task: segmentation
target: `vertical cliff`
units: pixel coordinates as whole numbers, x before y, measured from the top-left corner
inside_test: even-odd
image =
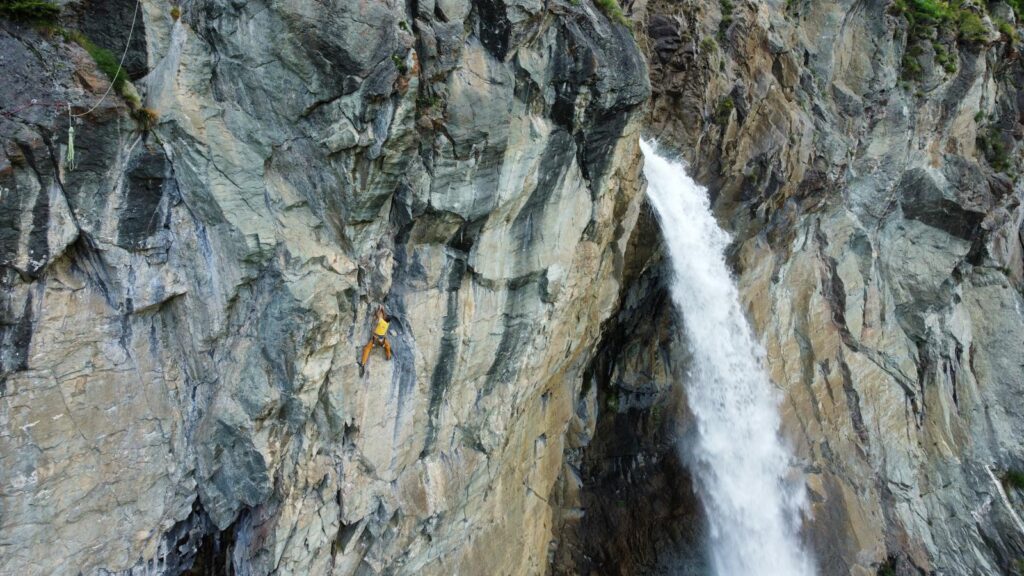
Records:
[[[630,32],[589,2],[466,0],[355,2],[96,2],[68,1],[51,23],[0,20],[0,95],[0,219],[0,275],[0,573],[102,574],[144,571],[257,574],[542,573],[547,569],[554,510],[549,500],[562,463],[565,436],[602,323],[618,308],[625,249],[640,207],[639,106],[649,95],[645,64]],[[362,378],[355,363],[379,302],[391,312],[392,362],[376,350]],[[97,46],[119,57],[129,38],[129,83],[108,91],[110,80],[97,66]],[[75,129],[76,166],[66,161],[69,107]]]
[[[806,477],[811,502],[805,527],[823,574],[1019,574],[1024,556],[1023,492],[1024,418],[1018,399],[1024,391],[1024,260],[1022,144],[1024,137],[1024,62],[1020,55],[1021,9],[1020,3],[895,1],[861,2],[650,2],[634,2],[631,11],[649,58],[653,92],[648,117],[649,133],[687,157],[693,174],[711,188],[721,220],[735,233],[734,264],[750,319],[766,345],[772,378],[784,390],[785,433],[799,453],[793,469]],[[605,394],[628,399],[637,379],[662,392],[668,376],[661,368],[686,359],[671,355],[662,330],[641,345],[614,347],[607,353],[614,369]],[[619,574],[647,570],[681,549],[678,539],[669,543],[646,539],[647,555],[601,556],[599,544],[584,544],[574,566],[597,564]],[[673,459],[671,449],[639,442],[614,480],[617,487],[630,486],[639,473],[663,477],[650,466],[651,458]],[[595,436],[587,446],[599,464],[582,484],[605,489],[608,444]],[[646,422],[673,397],[663,392],[660,401],[618,410]],[[655,297],[655,309],[627,319],[627,326],[645,326],[651,317],[671,316],[669,305]],[[628,541],[634,524],[625,529],[599,528],[612,542]],[[658,517],[666,526],[686,525],[684,509],[671,518]],[[684,411],[677,417],[685,452],[688,418]],[[677,497],[664,496],[660,509],[671,508]],[[576,529],[569,519],[568,542]]]
[[[1021,2],[640,0],[625,5],[632,32],[610,2],[515,0],[280,2],[73,0],[0,5],[0,499],[0,574],[373,574],[700,573],[703,520],[684,463],[693,423],[686,410],[687,349],[663,287],[665,271],[656,224],[641,202],[640,129],[679,151],[713,194],[720,221],[736,235],[732,258],[749,318],[768,351],[768,367],[784,394],[784,430],[810,494],[805,531],[823,574],[1019,574],[1024,556],[1024,364],[1024,153],[1024,64]],[[391,313],[392,361],[375,349],[364,376],[355,364],[378,303]],[[74,126],[74,162],[68,157],[68,125]],[[123,53],[125,77],[110,81]]]

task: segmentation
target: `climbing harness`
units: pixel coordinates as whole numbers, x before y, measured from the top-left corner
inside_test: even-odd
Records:
[[[366,366],[373,348],[378,347],[384,348],[385,355],[386,359],[390,361],[392,356],[391,344],[387,337],[390,321],[381,306],[375,314],[375,322],[373,330],[369,340],[363,348],[360,359],[358,363],[359,367],[360,376],[364,375]]]

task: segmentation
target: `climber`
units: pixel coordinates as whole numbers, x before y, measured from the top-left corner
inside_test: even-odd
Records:
[[[360,375],[362,375],[369,357],[374,345],[381,346],[384,348],[385,354],[387,360],[391,360],[391,349],[390,344],[386,336],[388,331],[390,318],[385,312],[383,306],[379,306],[374,316],[376,322],[372,333],[369,342],[363,347],[360,364]]]

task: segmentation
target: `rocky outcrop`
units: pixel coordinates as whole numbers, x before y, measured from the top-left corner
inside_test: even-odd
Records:
[[[689,431],[688,415],[679,384],[686,379],[688,348],[678,336],[679,319],[669,311],[668,294],[663,288],[667,267],[661,262],[658,247],[656,224],[647,210],[642,215],[626,260],[644,264],[643,274],[631,280],[618,315],[609,320],[585,380],[586,394],[582,397],[570,428],[566,458],[556,495],[563,508],[558,518],[558,548],[552,564],[553,574],[656,574],[703,573],[703,517],[678,443]]]
[[[640,208],[639,126],[685,155],[735,237],[734,264],[752,323],[764,342],[773,379],[785,391],[784,428],[810,492],[805,530],[823,574],[1017,574],[1024,554],[1024,417],[1017,401],[1024,385],[1024,242],[1021,180],[1024,97],[1019,4],[967,2],[924,14],[921,2],[715,2],[640,0],[628,5],[649,71],[627,29],[590,2],[511,0],[381,2],[140,2],[65,1],[57,23],[0,22],[0,198],[0,573],[399,574],[653,573],[699,569],[702,522],[683,464],[691,422],[685,408],[686,347],[660,283],[665,270],[652,218]],[[392,361],[375,350],[364,376],[355,364],[379,302],[392,313]],[[113,90],[81,39],[119,55],[126,42],[129,85]],[[66,159],[69,120],[75,125],[75,164]]]
[[[686,156],[696,176],[711,187],[721,219],[736,233],[734,261],[749,317],[764,342],[772,378],[784,391],[785,433],[798,452],[795,470],[806,477],[811,503],[805,528],[823,574],[1018,574],[1024,547],[1020,485],[1013,475],[1024,467],[1024,415],[1018,407],[1024,376],[1019,359],[1024,337],[1021,141],[1024,136],[1024,68],[1014,36],[1020,33],[1019,16],[1006,3],[966,4],[935,21],[922,17],[915,2],[666,2],[652,0],[632,6],[649,57],[653,92],[648,118],[650,133]],[[624,371],[636,353],[625,348],[614,354]],[[655,355],[663,345],[651,341],[640,357]],[[667,304],[640,319],[671,314]]]
[[[77,44],[24,24],[0,22],[2,97],[0,354],[0,573],[101,574],[150,571],[257,574],[526,574],[546,571],[555,509],[550,501],[562,466],[566,436],[603,323],[617,308],[628,240],[640,207],[638,108],[648,94],[646,68],[629,32],[588,2],[464,1],[298,3],[197,1],[171,5],[143,0],[134,33],[145,49],[128,60],[141,103],[124,102],[115,90],[92,111],[110,82]],[[96,12],[86,0],[65,5],[61,24],[76,27],[99,43],[128,37],[131,3]],[[375,351],[363,378],[355,364],[378,302],[392,313],[392,362]],[[69,106],[74,118],[77,166],[65,161]]]

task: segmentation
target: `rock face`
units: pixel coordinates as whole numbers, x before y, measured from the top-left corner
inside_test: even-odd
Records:
[[[703,526],[701,507],[690,485],[689,475],[678,446],[680,435],[686,435],[687,413],[678,384],[685,380],[688,361],[688,348],[677,335],[679,326],[663,287],[665,267],[650,248],[659,245],[652,213],[644,211],[627,255],[627,261],[646,264],[640,277],[627,276],[630,285],[617,315],[608,323],[585,380],[588,394],[577,410],[570,431],[564,469],[556,495],[564,508],[558,518],[558,548],[552,564],[553,574],[706,574],[701,546]]]
[[[175,5],[143,0],[133,38],[129,70],[147,113],[134,110],[114,91],[89,113],[109,84],[80,46],[22,24],[0,21],[0,87],[0,219],[0,573],[103,574],[136,572],[271,574],[526,574],[546,572],[556,508],[551,500],[562,466],[567,435],[604,322],[617,311],[627,246],[640,206],[639,106],[649,96],[646,67],[630,33],[588,3],[523,1],[237,2],[202,0]],[[129,33],[131,2],[94,12],[85,0],[65,5],[61,23],[113,45]],[[391,312],[392,361],[375,350],[363,378],[355,364],[379,302]],[[65,161],[69,106],[75,118],[76,167]]]
[[[1024,550],[1024,363],[1024,182],[1024,75],[1020,4],[965,2],[929,18],[914,1],[763,2],[638,0],[628,6],[649,70],[630,32],[588,1],[158,2],[63,2],[59,23],[124,58],[132,84],[101,99],[111,85],[73,35],[0,19],[0,365],[0,574],[578,574],[700,573],[702,519],[682,462],[691,423],[679,385],[687,376],[687,352],[666,296],[656,223],[641,207],[640,126],[686,156],[736,238],[734,264],[751,321],[763,339],[773,380],[785,391],[784,426],[811,495],[805,531],[823,574],[1020,574]],[[392,314],[390,363],[375,349],[364,376],[355,364],[380,303]],[[75,126],[75,165],[67,160],[69,118]]]
[[[682,152],[697,177],[711,187],[721,219],[737,234],[734,261],[750,319],[765,343],[772,379],[784,390],[784,432],[798,453],[794,468],[806,477],[811,503],[805,527],[822,574],[1020,574],[1024,548],[1022,487],[1012,474],[1024,469],[1024,363],[1024,261],[1022,146],[1024,131],[1024,65],[1012,36],[1020,34],[1020,15],[1004,3],[967,4],[936,24],[915,13],[915,2],[650,2],[636,2],[633,13],[649,56],[653,93],[647,121],[651,134]],[[639,351],[629,345],[608,353],[614,365],[658,383],[665,378],[637,359],[656,358],[665,341],[651,337]],[[600,472],[582,480],[583,492],[604,490]],[[643,572],[645,560],[627,558],[625,573]],[[622,395],[634,377],[627,373],[610,390]],[[633,321],[672,314],[664,300],[660,308]],[[633,528],[629,523],[613,540],[624,540]],[[688,418],[683,410],[676,424],[685,431]],[[669,454],[654,448],[634,455]]]

